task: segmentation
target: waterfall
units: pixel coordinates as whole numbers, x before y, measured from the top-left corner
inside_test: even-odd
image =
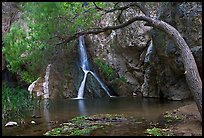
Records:
[[[80,65],[83,71],[88,70],[86,71],[90,71],[88,60],[88,58],[87,53],[85,47],[84,36],[80,36],[79,38],[79,42],[80,54],[80,61],[81,65]]]
[[[84,91],[85,83],[87,75],[89,71],[87,71],[83,70],[85,74],[84,73],[84,77],[82,81],[78,91],[78,95],[77,98],[79,99],[83,99]]]
[[[91,72],[90,72],[96,79],[104,90],[110,98],[111,97],[112,97],[109,93],[108,91],[98,77],[95,73]]]
[[[43,94],[44,94],[43,97],[44,95],[44,99],[49,98],[49,91],[48,87],[49,81],[49,77],[51,64],[49,64],[46,69],[45,82],[43,84],[43,91],[44,89]]]
[[[95,73],[90,70],[88,59],[87,53],[85,47],[84,36],[80,36],[79,38],[79,42],[80,56],[80,66],[82,69],[84,73],[84,77],[82,81],[78,91],[78,95],[77,98],[74,99],[83,99],[84,93],[84,89],[86,81],[87,75],[89,73],[91,73],[99,83],[100,85],[109,97],[112,97],[109,93],[108,91],[98,77]]]
[[[145,57],[144,63],[148,63],[150,60],[150,56],[153,50],[152,51],[153,47],[153,44],[152,39],[148,47]]]

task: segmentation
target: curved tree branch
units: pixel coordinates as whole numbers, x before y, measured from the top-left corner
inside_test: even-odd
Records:
[[[109,26],[102,28],[92,28],[87,31],[81,31],[76,33],[72,36],[68,38],[64,41],[57,44],[57,45],[65,43],[67,43],[72,40],[80,36],[80,35],[91,34],[98,34],[102,32],[104,32],[110,30],[114,30],[119,29],[125,27],[134,22],[138,20],[139,21],[145,21],[146,17],[145,19],[146,16],[137,16],[132,18],[126,22],[123,23],[115,26]]]
[[[96,9],[104,11],[107,11],[104,9],[99,7],[99,5],[98,7],[94,1],[93,3]]]
[[[146,10],[145,6],[142,4],[138,2],[131,3],[126,5],[122,7],[117,7],[109,10],[101,8],[102,7],[97,6],[95,2],[93,2],[94,5],[96,9],[103,11],[106,13],[108,13],[120,10],[121,12],[121,13],[125,10],[131,7],[135,7],[135,6],[139,8],[144,14],[144,15],[149,17],[150,15],[151,14],[147,11],[149,10]]]

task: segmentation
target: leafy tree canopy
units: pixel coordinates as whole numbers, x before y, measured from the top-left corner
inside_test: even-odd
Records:
[[[68,36],[73,34],[77,32],[78,28],[86,29],[94,25],[94,22],[101,17],[102,12],[98,10],[95,6],[93,2],[38,2],[20,2],[21,15],[22,13],[21,19],[16,23],[12,24],[10,31],[5,35],[3,39],[4,43],[3,52],[5,56],[9,63],[8,68],[14,72],[18,73],[21,77],[21,79],[29,83],[33,81],[37,78],[37,74],[34,73],[38,65],[38,67],[46,63],[42,57],[45,56],[46,52],[44,51],[50,51],[48,53],[54,50],[52,46],[56,44],[56,42],[60,42]],[[95,2],[99,7],[105,8],[111,5],[111,3]],[[22,65],[26,65],[27,70],[22,70]]]

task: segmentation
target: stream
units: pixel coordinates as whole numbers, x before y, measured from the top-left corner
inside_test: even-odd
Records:
[[[60,123],[66,122],[71,119],[77,116],[83,115],[106,114],[122,114],[126,116],[131,116],[140,118],[143,117],[149,121],[156,121],[160,114],[164,113],[164,112],[187,104],[190,101],[170,101],[168,100],[162,101],[158,99],[151,98],[131,97],[106,97],[108,98],[80,99],[73,99],[49,100],[49,105],[45,109],[42,103],[41,107],[42,107],[39,111],[39,118],[32,118],[32,112],[21,113],[25,115],[24,120],[24,124],[19,124],[18,126],[8,127],[4,127],[5,123],[2,123],[2,136],[38,136],[42,135],[49,130],[56,127],[60,127]],[[31,121],[35,121],[35,124],[31,124]],[[14,117],[12,121],[17,121]],[[133,132],[127,132],[131,134]],[[138,130],[133,130],[136,131]]]

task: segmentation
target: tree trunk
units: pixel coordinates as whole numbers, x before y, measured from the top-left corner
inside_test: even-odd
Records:
[[[181,54],[183,61],[185,72],[186,80],[192,94],[197,105],[197,106],[202,118],[202,81],[199,75],[199,74],[195,60],[192,53],[187,44],[183,38],[180,34],[175,28],[168,24],[162,21],[152,19],[148,17],[144,17],[145,20],[152,24],[152,26],[153,26],[166,32],[174,41],[177,45],[181,52]]]

